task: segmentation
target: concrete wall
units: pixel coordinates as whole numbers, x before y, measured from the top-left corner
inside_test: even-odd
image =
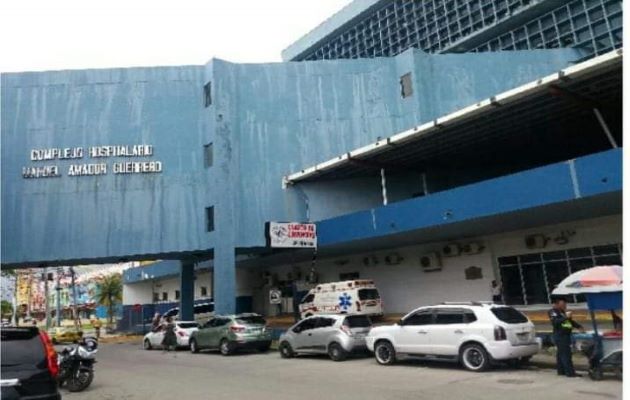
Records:
[[[466,238],[459,238],[458,243],[479,242],[486,247],[482,253],[468,256],[442,257],[443,269],[437,272],[423,272],[419,264],[420,256],[429,253],[441,250],[444,245],[451,242],[439,242],[375,252],[354,254],[327,259],[318,260],[316,266],[320,282],[331,282],[339,280],[339,274],[358,271],[361,278],[374,279],[381,293],[387,313],[405,313],[416,307],[446,301],[491,300],[490,282],[499,276],[495,271],[497,257],[618,243],[622,243],[622,219],[620,214],[612,216],[555,225],[542,226],[532,229],[508,232],[496,235]],[[575,235],[571,237],[569,243],[561,245],[551,242],[543,249],[536,250],[528,249],[525,245],[525,236],[539,233],[552,236],[566,230],[575,231]],[[305,274],[310,268],[310,264],[301,264],[277,266],[263,269],[285,280],[287,274],[297,267]],[[482,269],[483,279],[465,280],[465,269],[471,266],[476,266]],[[384,265],[383,257],[396,252],[405,259],[398,265]],[[375,256],[380,262],[375,265],[364,266],[363,258]],[[258,309],[264,308],[265,297],[260,297],[253,306]]]
[[[92,259],[200,250],[210,248],[210,234],[205,232],[205,187],[202,149],[207,131],[202,119],[202,67],[165,67],[7,74],[2,74],[2,144],[2,263]],[[153,144],[153,157],[92,159],[86,155],[78,160],[30,161],[31,149],[83,147],[86,154],[88,146]],[[112,171],[114,161],[162,161],[163,173],[114,175]],[[109,170],[106,176],[66,176],[70,164],[106,162]],[[53,178],[23,179],[22,166],[58,165],[62,176]]]

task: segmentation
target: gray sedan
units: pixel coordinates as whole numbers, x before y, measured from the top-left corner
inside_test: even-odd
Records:
[[[302,320],[293,326],[279,338],[279,350],[282,358],[290,358],[300,353],[315,354],[328,354],[333,361],[342,361],[352,352],[366,349],[365,338],[371,328],[371,322],[368,316],[360,315],[340,315],[333,314],[312,316]]]

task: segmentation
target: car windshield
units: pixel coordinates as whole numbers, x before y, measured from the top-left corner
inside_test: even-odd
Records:
[[[362,315],[360,315],[356,316],[350,316],[346,317],[343,324],[351,328],[360,328],[369,327],[371,326],[371,322],[369,318],[369,317]]]
[[[380,295],[377,289],[360,289],[358,292],[360,301],[361,300],[375,300],[380,299]]]
[[[236,322],[240,324],[263,325],[266,323],[265,319],[260,316],[244,316],[242,317],[238,317],[236,318]]]
[[[511,307],[494,307],[490,309],[494,315],[500,320],[507,323],[511,323],[515,324],[520,323],[525,323],[529,321],[526,316],[517,310]]]
[[[183,323],[178,323],[177,325],[178,327],[183,329],[196,328],[200,325],[199,324],[195,322],[185,322]]]

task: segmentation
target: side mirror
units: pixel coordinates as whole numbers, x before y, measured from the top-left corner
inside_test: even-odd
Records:
[[[397,325],[402,326],[404,325],[404,322],[402,318],[396,322]]]

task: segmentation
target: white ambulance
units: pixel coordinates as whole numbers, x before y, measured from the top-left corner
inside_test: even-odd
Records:
[[[345,314],[379,316],[383,314],[383,305],[378,290],[372,280],[351,280],[345,281],[319,284],[315,288],[311,289],[301,301],[299,307],[301,317],[303,318],[319,314]]]

